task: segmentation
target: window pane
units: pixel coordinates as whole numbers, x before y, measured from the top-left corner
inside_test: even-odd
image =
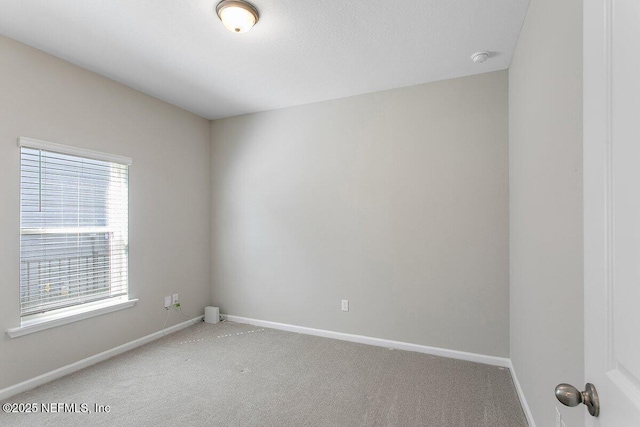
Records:
[[[21,311],[22,316],[49,310],[127,294],[128,198],[128,167],[123,165],[42,150],[22,147],[21,172],[21,277],[20,285]]]

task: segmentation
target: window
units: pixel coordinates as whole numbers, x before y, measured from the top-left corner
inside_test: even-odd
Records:
[[[128,297],[128,167],[131,163],[131,159],[20,137],[21,156],[20,247],[20,312],[23,319],[37,314],[107,299]]]

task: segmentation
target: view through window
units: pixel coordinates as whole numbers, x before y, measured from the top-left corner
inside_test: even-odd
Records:
[[[26,316],[103,299],[126,296],[128,292],[128,164],[63,153],[63,149],[49,150],[21,144],[20,288],[21,316]]]

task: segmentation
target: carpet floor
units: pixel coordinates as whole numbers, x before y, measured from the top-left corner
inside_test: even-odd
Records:
[[[7,400],[11,403],[36,403],[40,412],[26,414],[0,413],[1,426],[339,426],[527,427],[509,369],[406,351],[396,350],[228,322],[214,324],[200,323]],[[77,412],[41,413],[41,409],[66,409],[56,404],[66,404]],[[109,405],[109,412],[96,412],[96,405]]]

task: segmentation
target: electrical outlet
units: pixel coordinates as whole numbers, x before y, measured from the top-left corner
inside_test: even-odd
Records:
[[[164,306],[165,308],[169,308],[172,304],[172,301],[171,296],[165,296],[164,299]]]
[[[173,294],[172,299],[172,304],[177,304],[179,301],[179,297],[177,293],[175,294]]]
[[[342,306],[341,304],[342,311],[344,311],[348,312],[349,310],[349,301],[347,300],[342,300]]]

